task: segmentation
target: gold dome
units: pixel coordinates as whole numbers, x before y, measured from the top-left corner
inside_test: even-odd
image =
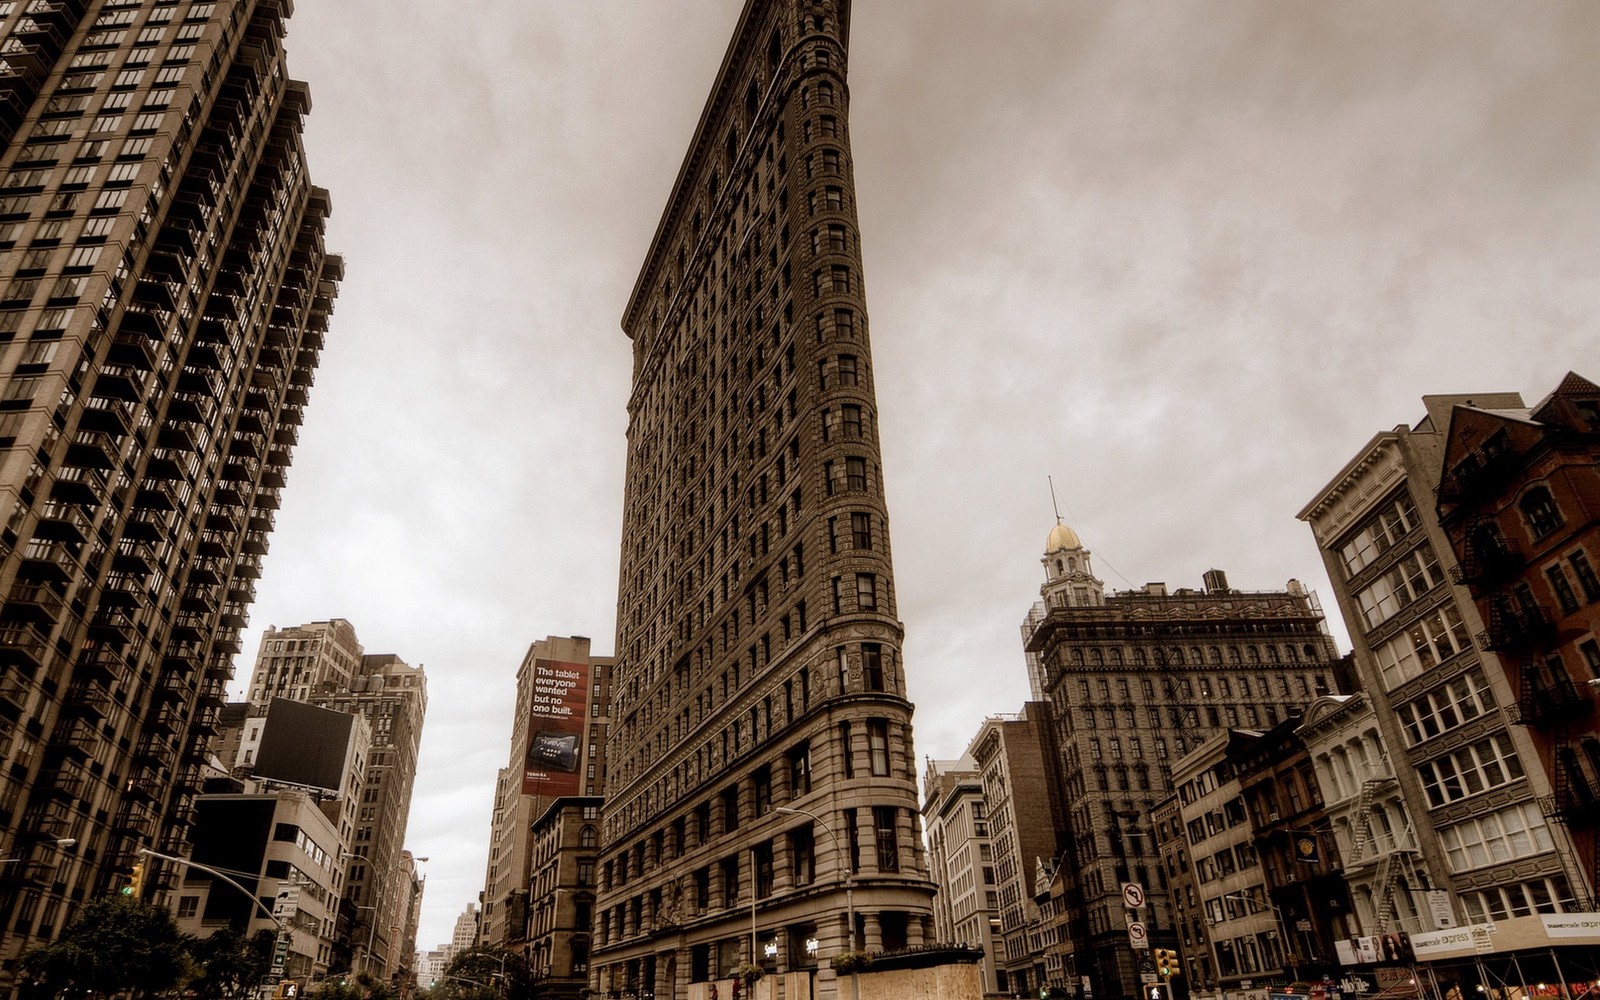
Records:
[[[1057,523],[1052,529],[1048,537],[1045,552],[1049,553],[1067,549],[1079,549],[1083,547],[1079,538],[1073,530],[1063,523]]]

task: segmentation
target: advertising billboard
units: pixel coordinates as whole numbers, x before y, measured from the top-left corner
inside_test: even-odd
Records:
[[[589,664],[542,659],[534,659],[526,757],[522,788],[523,794],[547,796],[577,795],[581,793],[582,742],[589,700]]]

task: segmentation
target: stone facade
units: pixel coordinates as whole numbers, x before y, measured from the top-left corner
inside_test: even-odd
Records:
[[[775,972],[815,970],[820,989],[834,987],[826,959],[841,951],[919,945],[932,933],[931,895],[920,832],[911,726],[894,593],[849,145],[846,64],[850,4],[841,0],[750,0],[745,7],[622,321],[634,349],[618,626],[593,983],[602,992],[644,991],[676,999],[752,960]]]
[[[1472,396],[1426,396],[1424,420],[1376,435],[1300,514],[1315,534],[1350,633],[1364,690],[1389,753],[1402,755],[1393,770],[1417,830],[1419,860],[1435,882],[1421,886],[1405,875],[1377,900],[1376,931],[1387,931],[1391,920],[1411,914],[1404,900],[1434,887],[1451,889],[1449,922],[1472,923],[1504,909],[1514,896],[1518,910],[1574,908],[1582,879],[1569,844],[1557,845],[1564,834],[1548,826],[1538,802],[1551,790],[1527,727],[1513,724],[1501,707],[1517,705],[1518,691],[1497,654],[1473,638],[1488,631],[1467,589],[1450,581],[1461,573],[1435,510],[1434,493],[1440,481],[1449,416],[1458,404],[1494,409],[1521,408],[1518,395],[1485,393]],[[1480,818],[1488,814],[1534,833],[1501,856],[1478,862],[1465,847],[1483,836]],[[1418,912],[1424,931],[1438,928],[1442,915]]]
[[[1208,571],[1204,589],[1168,591],[1164,583],[1109,595],[1093,573],[1089,552],[1073,530],[1058,523],[1046,541],[1042,612],[1027,644],[1042,663],[1062,787],[1061,865],[1036,884],[1036,897],[1048,900],[1045,967],[1062,978],[1045,984],[1077,992],[1086,980],[1094,996],[1138,996],[1143,956],[1130,947],[1121,884],[1139,882],[1147,892],[1142,916],[1154,947],[1177,948],[1176,915],[1159,879],[1160,859],[1150,817],[1153,808],[1170,793],[1172,761],[1230,727],[1267,728],[1288,719],[1289,711],[1334,688],[1344,670],[1314,598],[1293,580],[1283,591],[1247,592],[1230,588],[1222,571]]]

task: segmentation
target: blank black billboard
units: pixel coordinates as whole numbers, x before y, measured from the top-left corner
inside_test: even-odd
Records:
[[[255,777],[335,792],[340,790],[345,774],[348,751],[355,719],[352,715],[276,697],[269,705],[254,768]]]

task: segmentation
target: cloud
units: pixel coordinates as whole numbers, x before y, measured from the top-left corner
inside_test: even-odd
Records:
[[[1292,575],[1328,592],[1311,534],[1293,515],[1375,431],[1418,418],[1422,393],[1511,389],[1536,398],[1592,357],[1600,277],[1592,220],[1600,216],[1600,5],[1572,0],[1506,13],[1491,3],[1259,0],[1158,5],[1020,0],[855,3],[850,72],[851,130],[897,584],[920,755],[957,757],[985,712],[1015,711],[1027,694],[1018,627],[1041,582],[1037,560],[1052,519],[1047,475],[1111,585],[1193,584],[1214,565],[1245,589],[1279,588]],[[505,763],[514,672],[529,642],[549,634],[590,634],[599,653],[612,646],[631,351],[618,322],[741,5],[491,0],[460,11],[414,0],[299,4],[288,34],[291,71],[314,92],[307,133],[313,180],[333,192],[328,241],[349,263],[252,619],[256,628],[341,616],[351,619],[368,649],[427,664],[432,694],[408,844],[432,859],[421,944],[441,941],[482,884],[495,769]],[[966,695],[983,676],[984,704]]]

